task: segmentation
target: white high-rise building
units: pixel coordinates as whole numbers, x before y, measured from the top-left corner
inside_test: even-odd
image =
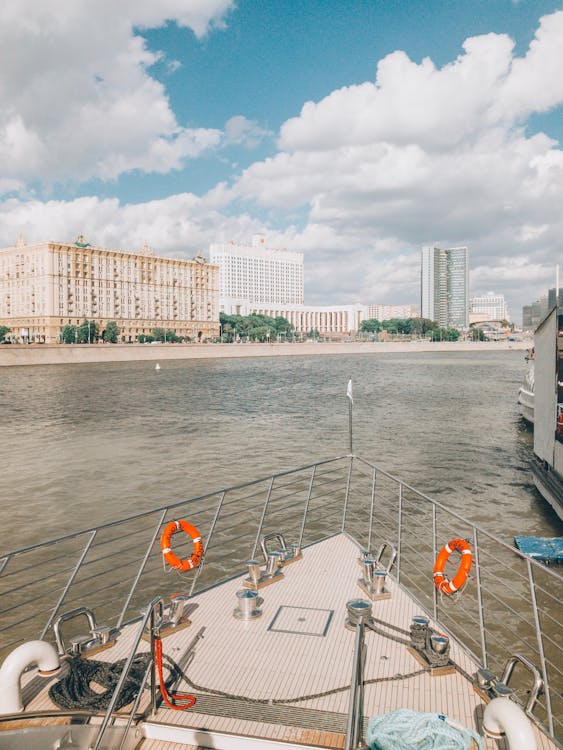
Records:
[[[252,245],[237,245],[232,242],[223,244],[211,244],[209,250],[211,263],[219,266],[220,307],[222,312],[229,314],[243,314],[242,310],[258,306],[283,305],[303,305],[304,299],[303,264],[303,254],[282,249],[267,248],[263,235],[253,235]]]
[[[472,297],[470,303],[470,312],[472,319],[476,320],[484,321],[488,320],[495,321],[509,320],[509,314],[504,295],[491,292],[485,294]]]
[[[467,247],[457,247],[444,249],[431,245],[422,247],[421,282],[421,317],[433,320],[443,327],[455,327],[463,329],[467,328],[469,324],[469,252]]]

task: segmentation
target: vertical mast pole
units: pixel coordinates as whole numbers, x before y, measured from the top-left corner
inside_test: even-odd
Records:
[[[352,418],[353,397],[352,392],[352,379],[349,379],[347,389],[347,396],[349,400],[349,451],[352,456],[353,450],[353,441]]]

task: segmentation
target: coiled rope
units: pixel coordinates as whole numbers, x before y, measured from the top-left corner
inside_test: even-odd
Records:
[[[49,696],[54,703],[63,709],[78,709],[103,710],[107,709],[124,667],[126,659],[121,660],[113,663],[72,657],[68,661],[68,673],[49,688]],[[135,657],[132,663],[115,706],[115,710],[119,710],[133,701],[139,690],[150,661],[150,654],[142,654]],[[95,685],[106,689],[102,692],[94,690],[91,685]]]
[[[479,750],[483,750],[483,743],[481,737],[472,730],[455,723],[451,723],[444,715],[432,713],[421,713],[406,709],[400,709],[390,713],[374,717],[370,720],[366,734],[366,740],[371,750],[469,750],[474,740]]]

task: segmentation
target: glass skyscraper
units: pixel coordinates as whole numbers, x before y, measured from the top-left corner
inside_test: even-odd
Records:
[[[421,280],[421,317],[433,320],[441,326],[446,327],[468,328],[469,322],[469,253],[467,247],[457,247],[445,249],[430,245],[422,247]]]

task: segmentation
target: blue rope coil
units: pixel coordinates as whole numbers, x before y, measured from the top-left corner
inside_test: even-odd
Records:
[[[423,713],[405,709],[400,709],[389,713],[374,717],[370,720],[366,735],[366,740],[371,750],[470,750],[473,740],[477,745],[478,750],[483,750],[483,743],[481,737],[471,729],[450,723],[445,715],[433,713]]]

